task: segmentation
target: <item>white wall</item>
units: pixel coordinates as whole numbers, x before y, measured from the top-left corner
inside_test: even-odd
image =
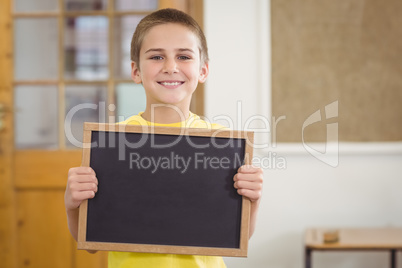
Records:
[[[402,226],[402,142],[390,144],[381,144],[359,143],[355,144],[341,143],[339,147],[339,165],[334,168],[311,156],[301,145],[289,144],[278,144],[276,148],[270,148],[256,153],[257,157],[271,159],[271,163],[284,161],[286,166],[283,170],[274,165],[264,171],[264,191],[255,234],[250,241],[248,258],[225,258],[228,267],[274,268],[279,267],[294,268],[303,266],[303,234],[306,227],[365,227]],[[235,128],[244,128],[244,123],[249,117],[258,114],[270,119],[270,93],[269,2],[264,0],[205,0],[205,28],[210,51],[210,74],[206,86],[206,117],[211,120],[218,115],[228,115],[233,119]],[[336,252],[326,253],[320,252],[313,255],[313,267],[347,267],[354,268],[387,267],[390,255],[383,252],[353,253]],[[238,101],[242,102],[242,120],[238,115]],[[399,255],[398,267],[402,267],[402,254]],[[269,155],[269,151],[274,151],[276,156]],[[222,120],[218,123],[226,124]]]
[[[247,1],[243,0],[222,0],[218,1],[206,0],[204,9],[205,13],[204,24],[209,47],[210,65],[210,73],[206,83],[205,102],[206,115],[211,121],[213,116],[222,115],[227,115],[235,120],[236,129],[241,119],[237,117],[238,109],[237,101],[241,101],[243,126],[247,118],[257,114],[270,118],[269,91],[270,81],[268,45],[269,39],[268,8],[268,1],[262,0]]]

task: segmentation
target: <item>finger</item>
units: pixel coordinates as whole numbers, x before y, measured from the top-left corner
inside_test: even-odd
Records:
[[[79,192],[86,191],[94,191],[96,193],[98,190],[98,188],[96,184],[94,183],[76,183],[78,184],[73,184],[73,186],[71,187],[73,191],[81,191]]]
[[[75,175],[70,177],[70,181],[73,183],[96,183],[94,184],[98,185],[98,181],[96,177],[93,175]]]
[[[238,189],[237,191],[239,195],[241,195],[249,199],[254,202],[255,201],[257,201],[261,196],[261,192],[259,191],[255,191],[247,189]]]
[[[76,202],[80,203],[85,200],[94,198],[95,196],[95,192],[93,191],[83,191],[81,192],[74,192],[72,195],[72,199]],[[79,207],[79,204],[78,205]]]
[[[253,166],[254,165],[244,165],[242,166],[238,169],[239,174],[240,173],[254,173],[261,172],[261,168]]]
[[[253,182],[245,181],[236,181],[234,184],[234,188],[239,189],[259,190],[263,189],[262,188],[262,184],[257,183]]]
[[[96,175],[94,170],[90,167],[79,167],[77,170],[77,174],[91,174],[95,176]]]
[[[94,170],[90,167],[75,167],[70,169],[68,173],[69,176],[76,175],[84,174],[83,175],[89,174],[96,175]]]
[[[233,180],[236,181],[253,181],[261,183],[263,182],[263,178],[262,174],[251,173],[238,173],[234,176]]]

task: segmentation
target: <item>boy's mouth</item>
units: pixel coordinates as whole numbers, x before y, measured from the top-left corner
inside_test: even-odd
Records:
[[[160,81],[162,82],[157,82],[160,84],[164,86],[178,86],[183,84],[185,82],[179,81]]]
[[[175,89],[179,87],[183,84],[185,83],[182,81],[161,81],[157,83],[163,86],[168,89]]]

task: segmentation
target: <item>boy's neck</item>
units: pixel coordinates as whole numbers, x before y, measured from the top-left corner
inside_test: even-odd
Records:
[[[151,109],[150,110],[147,106],[144,112],[141,116],[146,120],[150,122],[162,124],[169,124],[176,123],[184,121],[189,118],[190,113],[188,108],[183,110],[182,110],[177,107],[169,107],[161,106],[163,107],[158,107]]]

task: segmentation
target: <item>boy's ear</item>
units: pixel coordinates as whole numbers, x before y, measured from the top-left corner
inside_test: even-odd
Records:
[[[142,82],[140,72],[140,71],[136,63],[135,62],[131,62],[131,77],[133,81],[137,84],[143,83]]]
[[[198,79],[200,83],[204,83],[205,82],[207,77],[209,73],[209,66],[208,62],[204,63],[203,63],[200,69],[200,74],[199,79]]]

